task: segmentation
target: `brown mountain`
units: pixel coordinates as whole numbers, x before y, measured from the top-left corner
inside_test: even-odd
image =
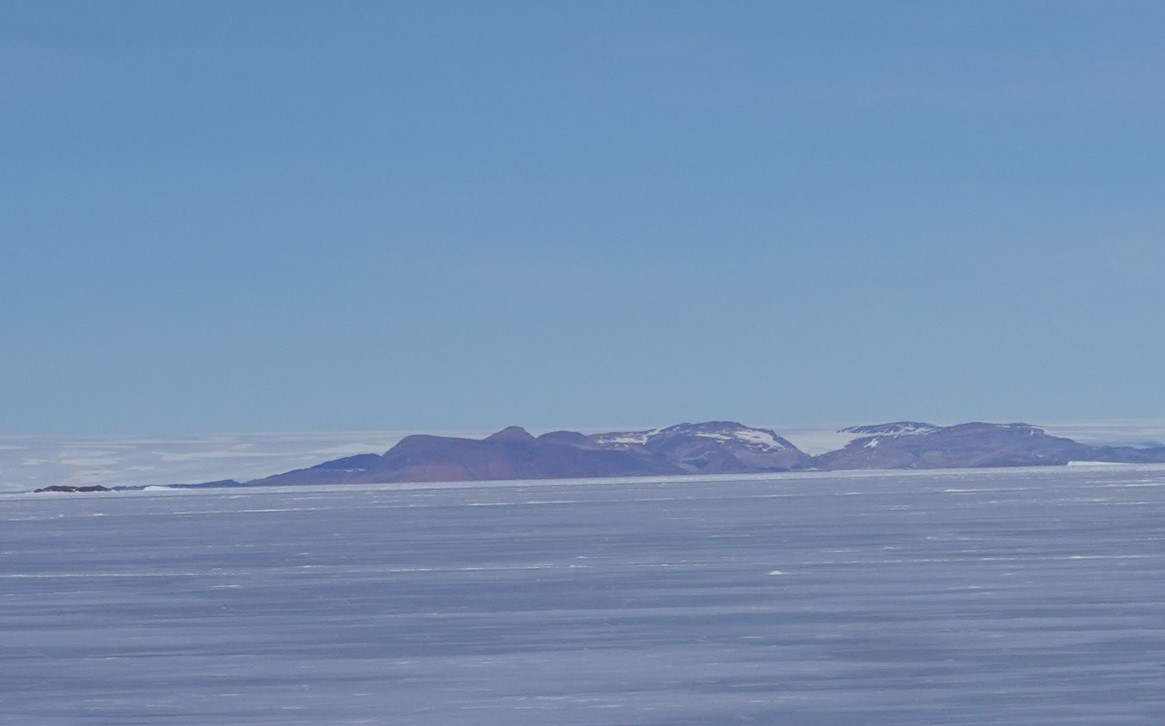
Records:
[[[385,453],[356,455],[244,483],[257,486],[275,485],[582,478],[663,475],[759,473],[798,470],[903,469],[1059,465],[1072,461],[1165,462],[1165,448],[1095,447],[1047,434],[1042,428],[1025,424],[970,423],[944,427],[915,422],[899,422],[843,429],[854,437],[844,448],[811,458],[771,430],[747,427],[735,422],[716,421],[646,430],[587,435],[570,431],[555,431],[535,437],[520,427],[509,427],[481,440],[427,435],[407,436]],[[223,481],[190,486],[239,486],[239,482]]]
[[[555,432],[535,438],[520,427],[509,427],[481,440],[423,435],[405,437],[382,456],[364,455],[326,462],[317,466],[248,482],[255,485],[320,484],[345,483],[545,479],[682,474],[684,470],[664,457],[648,452],[599,447],[584,436],[570,432]]]

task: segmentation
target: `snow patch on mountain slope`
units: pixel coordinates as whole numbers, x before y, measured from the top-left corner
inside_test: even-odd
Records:
[[[735,438],[746,443],[753,444],[768,449],[782,450],[789,447],[780,441],[770,432],[757,429],[742,429],[735,432]]]
[[[845,433],[856,434],[855,438],[872,435],[877,436],[911,436],[932,434],[943,427],[917,422],[894,422],[892,423],[849,427],[842,430],[838,433]]]
[[[623,432],[615,432],[590,435],[591,440],[600,445],[627,446],[644,446],[651,438],[659,433],[661,429],[657,428],[643,431]]]
[[[591,439],[600,445],[613,446],[644,446],[658,438],[677,436],[687,436],[727,442],[737,442],[750,448],[768,451],[779,451],[789,449],[790,445],[783,441],[774,432],[763,429],[757,429],[729,422],[712,422],[701,424],[680,424],[668,427],[642,431],[605,433],[592,435]]]

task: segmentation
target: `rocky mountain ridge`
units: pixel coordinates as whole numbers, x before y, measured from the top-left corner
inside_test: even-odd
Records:
[[[650,453],[661,456],[690,473],[752,473],[768,471],[785,471],[806,468],[811,458],[787,440],[768,429],[754,428],[733,422],[714,421],[696,424],[685,423],[647,431],[615,432],[591,435],[588,439],[602,448]]]
[[[1092,446],[1048,434],[1043,428],[1026,424],[967,423],[950,426],[905,421],[847,428],[840,432],[854,436],[845,447],[812,457],[773,431],[723,420],[644,430],[586,434],[570,431],[555,431],[536,436],[514,425],[482,439],[419,435],[407,436],[383,454],[360,454],[247,482],[222,481],[190,486],[248,486],[580,478],[701,474],[739,474],[796,471],[828,471],[862,469],[908,469],[1063,465],[1072,461],[1165,463],[1165,446],[1138,448],[1123,446]]]
[[[897,422],[889,424],[850,428],[842,431],[858,435],[843,448],[814,457],[817,468],[828,470],[863,469],[906,469],[1062,465],[1075,460],[1089,460],[1093,458],[1092,448],[1068,439],[1049,435],[1040,427],[1020,423],[1000,424],[976,422],[943,427],[917,422]]]

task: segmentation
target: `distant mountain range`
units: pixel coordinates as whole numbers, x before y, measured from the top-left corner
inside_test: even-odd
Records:
[[[481,440],[415,434],[405,438],[383,454],[360,454],[247,482],[228,480],[186,486],[201,487],[543,479],[700,474],[712,475],[821,470],[965,468],[1063,465],[1072,462],[1165,463],[1165,446],[1138,448],[1123,446],[1092,446],[1047,434],[1042,428],[1026,424],[969,423],[943,427],[919,422],[900,422],[848,428],[841,431],[854,437],[844,448],[811,457],[772,430],[718,421],[638,431],[614,432],[588,435],[570,431],[557,431],[534,437],[521,427],[509,427]]]
[[[1136,463],[1165,462],[1165,446],[1139,450],[1131,447],[1100,447],[1081,444],[1070,439],[1048,435],[1042,428],[1026,424],[968,423],[943,427],[917,422],[898,422],[887,424],[853,427],[841,431],[856,435],[844,448],[814,457],[813,467],[822,470],[996,467],[1064,465],[1071,461],[1123,462]]]

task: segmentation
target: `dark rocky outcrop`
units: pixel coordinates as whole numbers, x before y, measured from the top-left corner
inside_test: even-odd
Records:
[[[99,485],[78,486],[66,485],[52,485],[34,490],[35,493],[51,492],[72,493],[107,492],[113,491],[113,489]]]

